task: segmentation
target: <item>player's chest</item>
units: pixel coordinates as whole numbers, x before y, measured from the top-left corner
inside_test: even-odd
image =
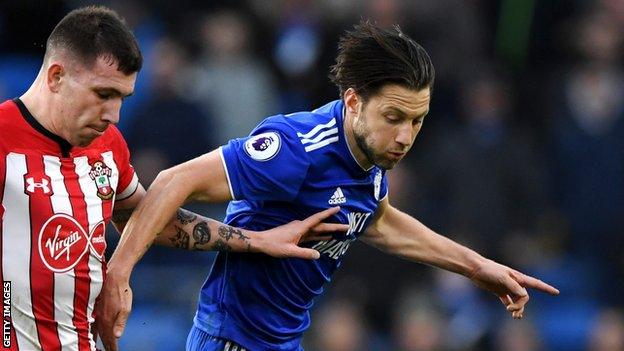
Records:
[[[102,217],[109,217],[119,177],[119,172],[113,156],[113,152],[109,150],[95,150],[79,154],[73,157],[60,157],[56,155],[47,155],[39,152],[26,150],[19,150],[0,155],[4,158],[1,175],[4,197],[19,199],[29,202],[29,207],[40,207],[40,210],[47,209],[53,214],[60,213],[71,214],[74,208],[83,207],[97,207],[102,208]],[[102,207],[110,202],[111,205]]]
[[[348,236],[355,237],[359,236],[370,222],[379,205],[381,198],[381,174],[374,175],[364,179],[336,178],[330,181],[314,182],[309,182],[303,187],[299,197],[299,201],[307,203],[318,210],[335,206],[340,206],[340,211],[335,217],[342,223],[349,224]]]

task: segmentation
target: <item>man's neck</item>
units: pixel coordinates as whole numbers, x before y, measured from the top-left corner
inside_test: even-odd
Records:
[[[45,96],[47,96],[38,82],[36,80],[32,85],[20,98],[20,99],[38,123],[42,125],[45,129],[58,136],[63,137],[56,129],[53,118],[53,112],[54,110],[51,101]]]

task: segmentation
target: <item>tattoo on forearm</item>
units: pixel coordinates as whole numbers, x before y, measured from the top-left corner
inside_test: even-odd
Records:
[[[233,237],[236,235],[239,240],[247,241],[250,238],[246,236],[242,233],[242,230],[230,226],[224,225],[221,226],[219,226],[218,231],[219,235],[227,241],[228,241]]]
[[[217,239],[213,246],[213,250],[218,251],[227,252],[231,251],[231,247],[224,241],[220,239]]]
[[[249,237],[243,234],[242,230],[225,225],[218,226],[218,232],[219,236],[223,238],[226,242],[235,237],[247,245],[246,251],[251,251],[251,245],[249,241]],[[219,241],[220,239],[216,240]],[[215,246],[216,248],[216,243]]]
[[[111,218],[112,222],[117,223],[123,223],[127,222],[130,218],[134,210],[134,208],[129,208],[131,209],[122,209],[114,210]]]
[[[193,249],[203,249],[203,245],[209,244],[211,238],[211,234],[210,229],[207,222],[203,221],[196,224],[193,229],[193,237],[194,241],[193,245]]]
[[[189,224],[190,223],[194,221],[197,217],[197,215],[191,212],[181,208],[180,207],[177,211],[177,215],[176,216],[178,221],[183,225]]]
[[[185,232],[183,228],[176,226],[176,233],[170,240],[173,244],[173,246],[179,248],[184,249],[188,249],[189,247],[190,235],[186,232]]]

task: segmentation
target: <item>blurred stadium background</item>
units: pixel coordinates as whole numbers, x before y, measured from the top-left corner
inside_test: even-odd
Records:
[[[624,350],[624,317],[622,313],[624,255],[622,226],[624,219],[624,77],[623,72],[624,0],[404,0],[273,0],[209,1],[122,0],[101,2],[119,11],[134,30],[144,53],[145,65],[137,81],[136,94],[125,103],[120,124],[133,153],[133,163],[146,187],[160,170],[210,150],[231,138],[244,135],[263,117],[276,113],[311,109],[338,96],[327,77],[340,34],[361,18],[373,18],[383,25],[397,23],[428,50],[436,66],[437,76],[431,111],[409,157],[390,174],[391,201],[440,232],[489,256],[546,280],[562,290],[558,299],[534,293],[523,321],[512,321],[495,298],[475,289],[466,279],[384,255],[362,244],[354,245],[331,286],[315,306],[312,327],[305,337],[306,351],[394,350],[411,351],[440,350]],[[134,309],[121,344],[123,350],[182,350],[195,308],[198,290],[211,265],[213,254],[152,249],[134,273]],[[93,2],[65,0],[1,0],[0,5],[0,97],[7,100],[23,93],[38,71],[47,35],[67,10]],[[195,210],[222,219],[224,206],[191,206]],[[117,234],[109,230],[109,251],[116,246]]]

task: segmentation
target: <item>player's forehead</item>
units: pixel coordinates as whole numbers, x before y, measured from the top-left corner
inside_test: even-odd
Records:
[[[94,89],[108,89],[116,91],[125,96],[133,93],[137,75],[137,72],[128,75],[118,70],[118,65],[116,61],[109,57],[104,56],[102,57],[98,57],[92,65],[77,65],[76,72],[79,78],[85,84]]]
[[[430,91],[429,87],[424,88],[419,90],[415,89],[411,89],[401,85],[395,84],[389,84],[384,86],[375,94],[371,100],[376,102],[377,107],[381,110],[398,110],[408,115],[418,116],[427,113],[429,109],[430,99]]]

